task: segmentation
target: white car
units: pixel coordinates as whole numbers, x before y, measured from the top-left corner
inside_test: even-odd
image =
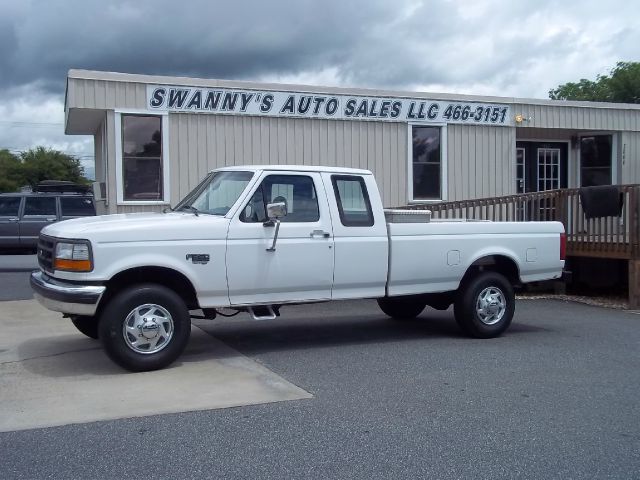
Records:
[[[171,211],[160,213],[122,214],[70,220],[47,226],[40,236],[38,251],[40,270],[32,274],[31,282],[36,297],[46,308],[66,314],[83,334],[100,339],[109,357],[128,370],[141,371],[163,368],[178,358],[189,340],[191,316],[214,318],[221,308],[250,313],[256,320],[275,318],[283,305],[357,298],[376,298],[383,312],[396,319],[417,317],[427,305],[443,310],[454,304],[454,316],[463,331],[474,337],[497,337],[509,327],[515,311],[513,285],[561,277],[564,262],[564,231],[561,222],[499,222],[419,219],[406,212],[388,212],[386,218],[375,179],[370,171],[344,168],[287,166],[250,166],[215,169]]]

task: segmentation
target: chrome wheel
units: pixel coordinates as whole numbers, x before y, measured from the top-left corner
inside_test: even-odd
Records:
[[[136,353],[147,354],[157,353],[166,347],[170,342],[174,332],[174,324],[173,319],[169,311],[160,305],[152,304],[145,304],[136,307],[128,314],[123,324],[123,328],[122,332],[127,346]]]
[[[496,287],[490,286],[481,291],[477,298],[476,305],[476,310],[479,320],[486,325],[493,325],[499,322],[505,314],[506,308],[506,301],[502,290]]]

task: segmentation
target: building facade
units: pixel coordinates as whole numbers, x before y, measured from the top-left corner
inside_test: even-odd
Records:
[[[158,211],[181,200],[210,170],[228,165],[262,164],[327,165],[370,169],[376,176],[385,206],[482,198],[567,187],[640,183],[640,105],[557,101],[512,98],[287,85],[72,70],[68,72],[65,105],[65,133],[93,135],[101,212],[112,213]]]

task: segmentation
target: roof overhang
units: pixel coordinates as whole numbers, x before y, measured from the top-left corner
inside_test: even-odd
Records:
[[[70,135],[93,135],[101,125],[106,113],[105,109],[93,109],[71,108],[66,111],[65,134]]]

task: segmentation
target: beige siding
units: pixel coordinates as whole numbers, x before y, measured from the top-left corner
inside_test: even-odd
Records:
[[[448,189],[447,200],[457,200],[490,197],[515,193],[515,128],[499,128],[482,126],[450,125],[447,128],[447,149],[448,165],[447,181]]]
[[[106,123],[106,114],[104,119],[94,134],[94,154],[95,182],[105,182],[105,173],[107,160],[105,154],[107,146],[106,143],[107,141],[105,133]],[[96,198],[95,200],[96,214],[101,215],[107,213],[106,204],[106,199]]]
[[[92,80],[73,78],[68,78],[67,104],[67,108],[108,109],[120,108],[125,109],[146,109],[146,85],[141,83],[122,82],[118,82],[99,80]]]
[[[95,176],[96,182],[105,182],[105,177],[104,173],[106,165],[105,166],[106,159],[104,154],[105,150],[105,145],[106,139],[104,134],[105,122],[103,122],[96,131],[94,135]]]
[[[373,171],[380,186],[385,205],[392,206],[406,203],[407,128],[405,124],[323,120],[305,120],[171,113],[169,117],[171,188],[171,200],[174,204],[194,187],[209,170],[230,165],[284,164],[311,165],[338,165],[347,167],[364,168]]]
[[[128,213],[151,212],[160,212],[167,207],[159,205],[119,205],[116,210],[110,213]],[[175,204],[176,202],[172,202]]]
[[[169,143],[171,204],[174,204],[191,190],[208,171],[223,166],[249,164],[335,165],[372,170],[381,190],[384,205],[389,207],[407,204],[408,129],[406,124],[356,121],[306,120],[171,113],[169,117]],[[515,129],[479,126],[449,125],[447,129],[447,172],[448,199],[480,198],[514,193]],[[113,212],[160,211],[161,206],[111,206]],[[109,193],[110,199],[115,199],[115,155],[111,155]]]
[[[108,201],[106,205],[107,211],[109,213],[117,213],[116,202],[117,197],[116,190],[116,169],[115,164],[116,160],[115,141],[115,113],[111,110],[107,110],[107,130],[108,153],[106,175],[106,187]]]
[[[640,114],[637,110],[621,109],[600,106],[586,107],[564,106],[561,101],[558,105],[521,104],[512,104],[513,115],[521,114],[530,120],[518,125],[520,131],[530,128],[545,128],[554,129],[558,128],[574,130],[636,131],[640,130]]]
[[[334,165],[369,169],[373,171],[380,186],[385,207],[407,204],[408,125],[404,123],[236,116],[209,114],[169,113],[170,200],[174,205],[210,170],[224,165],[262,164]],[[511,115],[521,114],[529,120],[514,128],[449,124],[446,129],[447,200],[488,197],[515,193],[515,141],[531,139],[554,141],[566,141],[583,132],[618,132],[617,162],[620,166],[619,177],[622,183],[640,182],[640,110],[630,105],[591,104],[489,97],[473,97],[403,92],[404,96],[496,102],[511,105]],[[116,206],[115,129],[115,110],[146,110],[146,86],[151,83],[164,83],[194,85],[266,89],[279,89],[278,85],[111,74],[76,72],[68,77],[67,112],[73,109],[105,110],[107,120],[106,138],[101,131],[96,132],[96,172],[100,175],[102,159],[100,145],[103,141],[107,144],[106,175],[110,213],[161,210],[163,206]],[[402,95],[402,92],[381,92],[352,89],[334,89],[338,94]],[[570,185],[575,183],[578,165],[576,149],[569,149]],[[332,88],[304,87],[305,91],[330,92]]]
[[[621,135],[621,141],[619,146],[619,150],[622,161],[622,183],[628,184],[633,183],[640,183],[640,132],[623,132]]]
[[[613,104],[583,104],[577,107],[574,102],[564,102],[532,101],[532,103],[522,103],[518,100],[508,98],[486,97],[473,97],[474,101],[498,102],[511,105],[513,115],[521,114],[530,119],[517,126],[521,129],[534,128],[625,131],[640,131],[640,111],[624,105],[620,109]],[[86,78],[68,77],[68,86],[66,108],[105,109],[146,109],[146,86],[148,82],[136,81],[109,80]],[[346,93],[375,95],[375,91],[360,91],[356,89],[350,89],[340,93]],[[224,81],[226,88],[236,86],[243,88],[244,84]],[[254,84],[251,88],[277,88],[277,85],[266,85]],[[428,94],[416,93],[408,94],[415,97],[423,97]],[[449,95],[433,94],[432,98],[449,97]],[[326,91],[331,89],[317,87],[310,90]],[[163,79],[157,78],[159,84]]]

